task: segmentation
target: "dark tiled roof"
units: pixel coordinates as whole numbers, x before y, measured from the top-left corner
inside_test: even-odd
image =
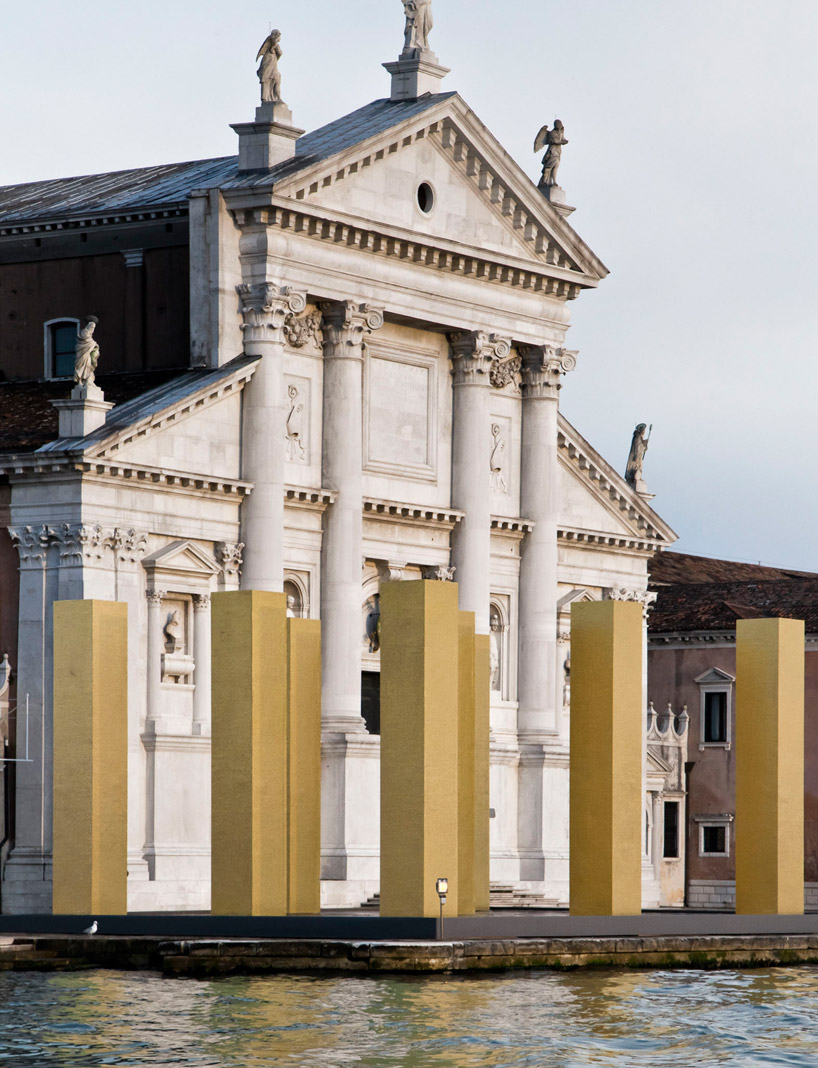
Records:
[[[678,552],[669,551],[657,554],[649,563],[650,583],[655,586],[671,583],[706,583],[777,580],[791,578],[818,578],[816,573],[702,557]]]
[[[220,184],[236,172],[236,157],[230,157],[133,169],[101,174],[36,182],[22,185],[0,187],[0,226],[32,221],[114,213],[125,213],[153,208],[161,209],[186,203],[191,190]]]
[[[657,600],[649,615],[649,629],[652,634],[697,631],[733,631],[739,618],[792,618],[805,620],[807,632],[818,633],[818,576],[804,578],[766,579],[760,581],[678,583],[658,588]]]
[[[56,438],[58,430],[58,413],[49,401],[66,398],[73,384],[65,380],[46,381],[0,382],[0,452],[6,453],[34,450]],[[100,374],[96,380],[105,393],[106,400],[122,404],[181,375],[179,368],[135,373]]]
[[[446,92],[405,101],[377,100],[339,119],[302,136],[296,143],[296,155],[268,171],[237,176],[237,156],[226,157],[0,187],[0,226],[24,222],[134,211],[183,205],[193,190],[211,187],[239,188],[273,184],[382,132],[454,95]]]

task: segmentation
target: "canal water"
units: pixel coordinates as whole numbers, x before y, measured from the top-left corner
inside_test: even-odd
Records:
[[[281,976],[206,980],[165,979],[155,974],[100,971],[66,973],[0,972],[0,1063],[4,1068],[108,1065],[260,1068],[264,1066],[366,1066],[370,1068],[510,1068],[520,1066],[685,1066],[813,1066],[818,1064],[818,969],[796,967],[739,971],[597,971],[509,973],[491,976],[402,978]]]

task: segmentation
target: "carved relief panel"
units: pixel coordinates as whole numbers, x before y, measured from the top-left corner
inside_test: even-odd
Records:
[[[286,394],[285,458],[290,463],[307,465],[311,462],[310,439],[311,393],[311,384],[309,379],[285,374],[284,383]]]

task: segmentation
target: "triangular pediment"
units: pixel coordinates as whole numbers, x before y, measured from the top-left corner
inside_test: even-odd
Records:
[[[633,488],[576,430],[561,414],[558,431],[559,479],[558,489],[561,508],[559,522],[560,535],[568,540],[654,551],[672,544],[678,538],[675,533]]]
[[[731,684],[736,681],[734,676],[716,667],[711,667],[710,669],[694,679],[695,682],[700,685],[727,684]]]
[[[590,590],[582,588],[578,588],[570,591],[559,598],[557,603],[558,611],[564,611],[570,608],[573,603],[581,603],[594,601],[599,599]]]
[[[665,775],[673,770],[671,765],[649,744],[646,753],[646,771],[649,776],[651,773]]]
[[[201,590],[203,582],[207,582],[220,573],[220,568],[215,559],[196,544],[187,540],[177,540],[165,546],[143,559],[142,564],[153,580],[153,585],[157,587],[166,586],[182,592]]]
[[[429,238],[429,242],[454,241],[460,246],[530,264],[579,288],[596,285],[609,271],[461,99],[456,95],[442,95],[439,103],[367,138],[365,128],[357,143],[273,183],[274,195],[302,201],[306,208],[318,207]],[[418,207],[416,193],[420,182],[429,183],[434,195],[432,209],[425,215]]]

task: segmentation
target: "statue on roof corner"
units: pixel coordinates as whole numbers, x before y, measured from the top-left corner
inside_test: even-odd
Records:
[[[556,119],[552,131],[547,124],[541,128],[535,140],[534,147],[535,152],[540,151],[543,147],[548,146],[542,161],[543,165],[542,175],[537,187],[545,193],[551,188],[557,186],[557,173],[560,163],[562,146],[568,143],[564,133],[564,126],[561,120]]]
[[[644,423],[640,423],[634,428],[625,474],[625,480],[639,493],[645,493],[647,488],[643,478],[643,464],[649,441],[652,426],[648,429]]]
[[[402,56],[411,56],[429,50],[428,38],[433,25],[433,20],[431,8],[431,0],[402,0],[406,18],[404,47]]]
[[[281,34],[279,30],[275,29],[270,32],[260,48],[256,58],[261,60],[257,73],[261,87],[261,104],[283,102],[281,96],[281,77],[278,65],[278,61],[282,54],[280,42]]]
[[[96,316],[91,315],[86,317],[85,326],[78,330],[75,352],[74,379],[78,386],[83,387],[93,386],[95,382],[95,372],[99,357],[99,347],[93,335],[95,328],[99,321]]]

